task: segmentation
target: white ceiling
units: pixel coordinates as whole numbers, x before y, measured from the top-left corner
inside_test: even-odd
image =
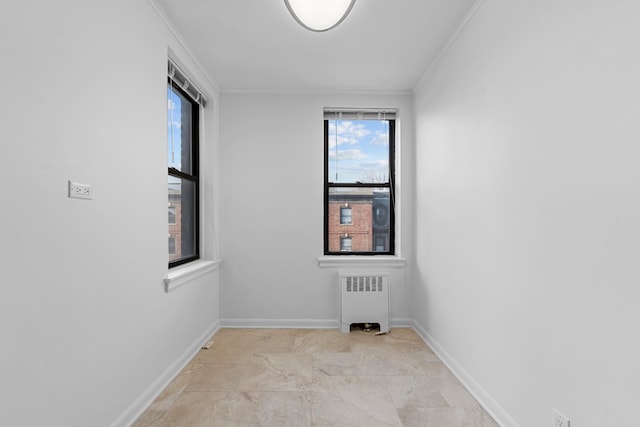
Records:
[[[335,29],[322,33],[312,32],[301,27],[290,15],[283,0],[156,0],[173,23],[220,90],[327,91],[411,91],[465,17],[475,0],[358,0],[346,20]]]

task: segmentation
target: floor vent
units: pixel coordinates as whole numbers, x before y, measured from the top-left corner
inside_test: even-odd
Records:
[[[341,300],[341,332],[349,332],[351,323],[378,323],[380,326],[380,332],[389,332],[389,275],[385,273],[381,274],[339,274],[339,281]]]

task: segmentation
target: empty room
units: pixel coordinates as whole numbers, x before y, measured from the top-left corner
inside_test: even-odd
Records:
[[[0,306],[0,425],[15,427],[271,426],[608,427],[640,425],[640,309],[640,29],[638,0],[107,0],[4,0],[0,16],[1,90],[7,101],[0,109],[0,138],[4,147],[1,270],[5,276]]]

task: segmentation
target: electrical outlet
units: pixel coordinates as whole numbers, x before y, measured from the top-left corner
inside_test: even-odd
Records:
[[[570,421],[568,418],[561,414],[556,410],[553,411],[554,417],[554,427],[570,427]]]
[[[92,190],[91,185],[78,183],[72,181],[68,181],[68,197],[71,198],[88,199],[92,199]]]

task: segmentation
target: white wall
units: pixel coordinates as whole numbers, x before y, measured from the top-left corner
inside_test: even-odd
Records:
[[[5,1],[0,19],[0,49],[2,56],[0,127],[3,161],[0,170],[2,186],[2,254],[0,258],[3,294],[0,300],[0,426],[95,426],[126,425],[218,323],[218,283],[215,271],[166,295],[162,282],[167,273],[166,174],[166,68],[168,47],[174,50],[187,66],[192,62],[147,0],[51,2],[50,1]],[[93,201],[67,199],[67,179],[93,185]],[[212,216],[214,174],[208,171],[205,178],[207,214]],[[209,166],[217,136],[210,126],[204,148]],[[207,119],[212,125],[217,116],[214,109],[209,110]],[[216,93],[209,88],[213,108],[217,105]],[[210,242],[206,248],[206,256],[213,256]],[[196,68],[195,77],[208,86]]]
[[[323,252],[323,107],[399,107],[400,160],[402,172],[400,177],[401,230],[399,234],[401,256],[409,257],[412,249],[410,229],[412,201],[407,195],[412,193],[413,111],[411,95],[319,94],[238,93],[223,93],[221,97],[221,157],[224,161],[221,166],[221,270],[221,318],[225,325],[282,326],[338,326],[338,291],[334,269],[319,269],[318,258]],[[396,320],[409,318],[403,285],[404,269],[392,269],[391,317]]]
[[[640,419],[638,384],[640,380],[640,347],[638,340],[640,284],[640,177],[639,173],[640,61],[640,3],[634,0],[601,1],[525,1],[487,0],[462,34],[416,90],[416,276],[411,296],[417,325],[506,426],[550,427],[552,407],[571,417],[573,427],[629,425]]]

